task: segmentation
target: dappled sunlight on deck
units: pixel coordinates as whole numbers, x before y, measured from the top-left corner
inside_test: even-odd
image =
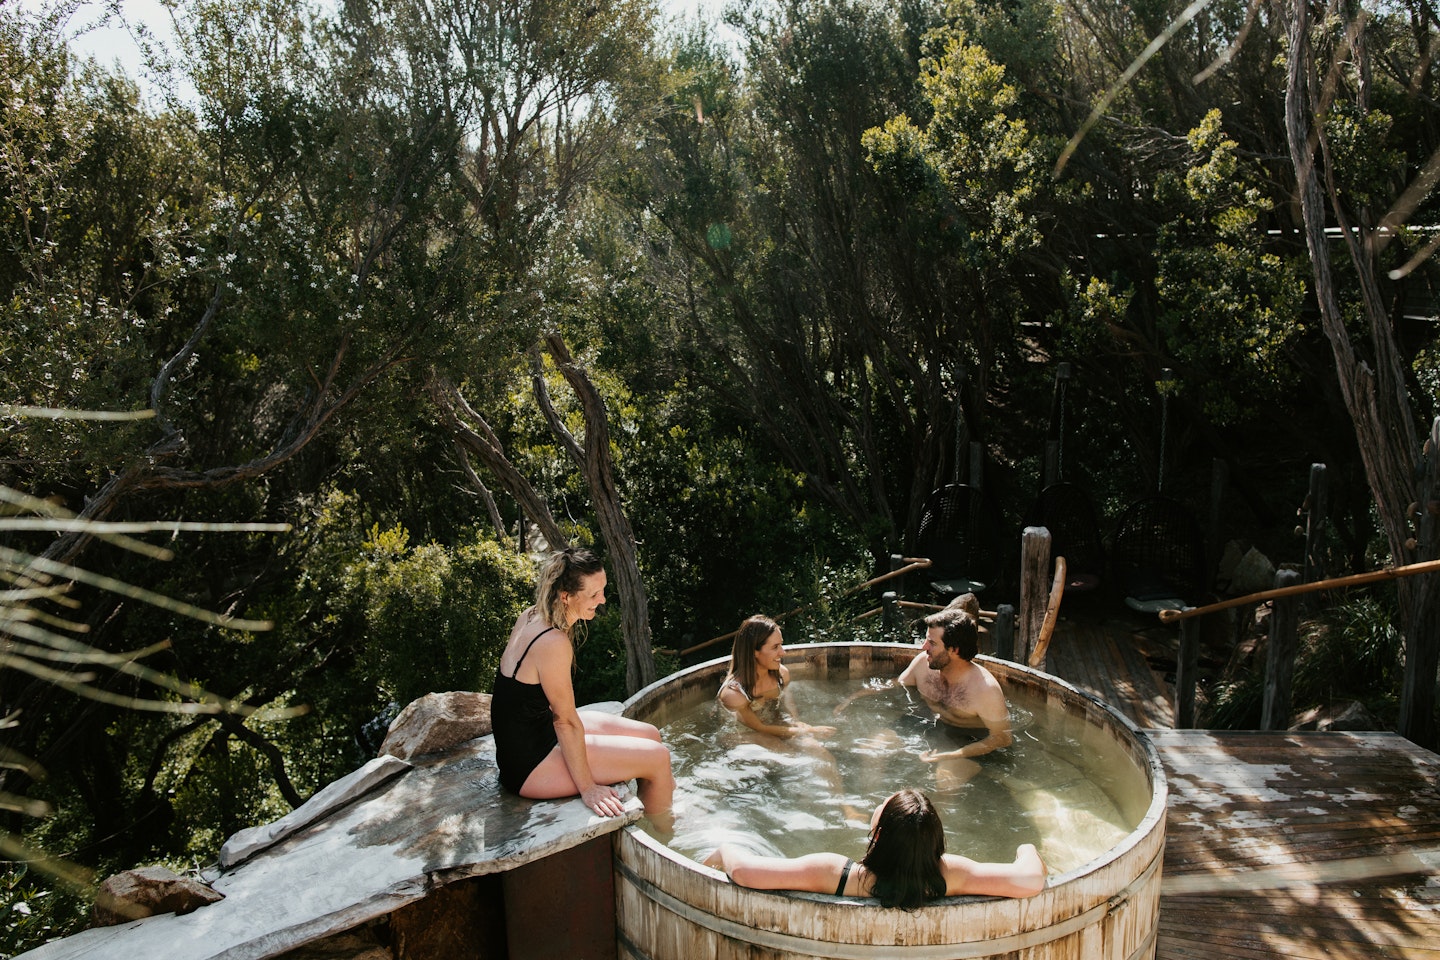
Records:
[[[1377,956],[1440,959],[1440,793],[1436,787],[1440,757],[1393,733],[1150,731],[1167,771],[1171,789],[1158,958],[1372,958]]]
[[[1124,616],[1062,620],[1048,652],[1046,670],[1114,707],[1143,729],[1158,749],[1171,787],[1156,960],[1370,960],[1377,957],[1440,960],[1440,757],[1391,732],[1278,732],[1174,730],[1174,660],[1179,638],[1174,627],[1151,626]]]

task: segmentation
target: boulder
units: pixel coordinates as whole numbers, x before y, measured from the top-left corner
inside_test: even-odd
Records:
[[[955,597],[946,605],[946,609],[958,609],[968,614],[978,622],[980,618],[981,609],[978,597],[972,592],[968,592]]]
[[[392,721],[380,750],[381,755],[390,755],[404,760],[445,750],[491,732],[490,694],[462,691],[428,694],[412,702]]]
[[[412,768],[409,762],[393,756],[383,755],[369,761],[359,769],[329,784],[314,794],[303,804],[276,821],[238,831],[227,840],[220,851],[218,863],[221,870],[229,871],[245,860],[270,847],[301,829],[327,817]]]
[[[1229,591],[1236,596],[1260,592],[1274,588],[1275,584],[1276,567],[1268,557],[1252,546],[1241,557],[1230,580]]]
[[[1292,718],[1290,730],[1301,731],[1368,731],[1386,729],[1361,702],[1349,701],[1344,703],[1326,707],[1315,707],[1301,713]]]
[[[1363,704],[1357,701],[1350,701],[1331,720],[1328,725],[1320,728],[1335,731],[1370,731],[1383,729],[1383,726]]]
[[[108,878],[98,889],[92,912],[92,925],[96,927],[111,926],[150,916],[167,913],[186,914],[198,908],[222,900],[225,896],[199,881],[182,877],[163,867],[151,866],[126,871]]]
[[[1216,577],[1217,582],[1223,585],[1228,585],[1234,578],[1236,570],[1247,548],[1239,541],[1232,540],[1227,542],[1218,561]]]

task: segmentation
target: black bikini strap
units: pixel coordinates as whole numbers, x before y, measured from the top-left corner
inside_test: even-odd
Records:
[[[547,633],[557,628],[550,626],[535,635],[527,646],[522,655],[516,663],[515,667],[510,676],[513,680],[517,675],[521,665],[535,642]]]
[[[852,859],[847,858],[840,877],[835,893],[836,896],[843,896],[844,892],[851,870],[855,863]]]

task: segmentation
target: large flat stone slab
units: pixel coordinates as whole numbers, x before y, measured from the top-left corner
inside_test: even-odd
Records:
[[[302,826],[215,879],[212,886],[226,898],[185,916],[161,915],[111,927],[88,930],[22,954],[24,960],[132,960],[163,957],[167,960],[263,960],[382,916],[450,881],[512,869],[619,829],[641,818],[641,803],[625,786],[626,815],[614,818],[599,818],[578,800],[533,803],[502,792],[497,779],[492,738],[487,735],[444,754],[428,757],[348,804]]]

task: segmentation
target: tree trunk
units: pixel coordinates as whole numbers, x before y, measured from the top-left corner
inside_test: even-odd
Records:
[[[1306,0],[1292,0],[1286,102],[1286,129],[1323,329],[1331,345],[1344,401],[1355,431],[1370,490],[1376,502],[1392,556],[1398,564],[1422,559],[1411,540],[1407,507],[1415,493],[1415,458],[1418,448],[1414,414],[1406,392],[1403,362],[1380,293],[1373,245],[1353,228],[1326,164],[1324,193],[1320,182],[1321,159],[1328,156],[1323,128],[1310,129],[1310,119],[1325,100],[1311,65],[1309,8]],[[1440,639],[1440,592],[1420,577],[1398,582],[1400,626],[1408,654],[1425,652],[1429,655],[1407,655],[1405,691],[1408,695],[1401,712],[1400,732],[1425,748],[1437,746],[1434,720],[1435,656],[1431,649]],[[1349,336],[1333,277],[1326,233],[1326,194],[1359,279],[1360,304],[1368,321],[1374,368],[1357,354]]]
[[[461,449],[479,459],[496,477],[503,488],[515,498],[528,519],[539,527],[547,542],[557,549],[563,549],[569,541],[560,529],[544,500],[508,458],[498,438],[483,417],[471,407],[454,385],[439,375],[432,375],[427,387],[437,409]]]
[[[625,642],[627,692],[632,694],[656,679],[648,612],[648,595],[638,567],[635,538],[615,485],[607,414],[603,400],[583,368],[575,362],[559,333],[546,334],[545,346],[563,376],[579,398],[586,426],[583,447],[574,439],[551,404],[537,348],[532,354],[534,390],[546,419],[585,476],[602,535],[609,552],[609,563],[622,613],[622,628]]]

